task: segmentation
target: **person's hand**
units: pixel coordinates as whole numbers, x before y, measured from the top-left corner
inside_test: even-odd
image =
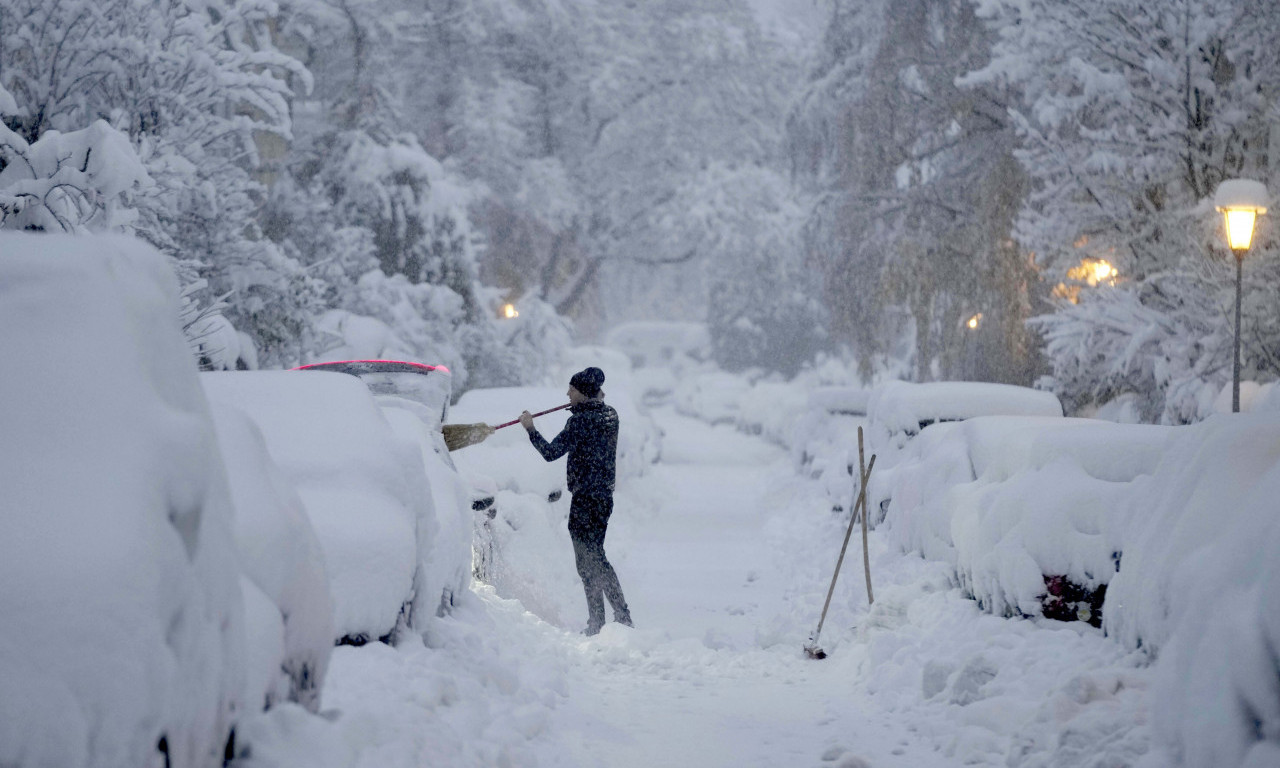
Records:
[[[524,410],[519,417],[520,424],[528,431],[531,432],[534,431],[533,418],[529,411]]]

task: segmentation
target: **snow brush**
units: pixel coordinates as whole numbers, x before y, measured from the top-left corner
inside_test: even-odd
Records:
[[[849,526],[840,552],[817,628],[803,649],[806,657],[816,660],[826,659],[827,654],[818,644],[818,639],[823,626],[854,525],[861,516],[863,533],[864,567],[866,574],[869,605],[873,600],[871,588],[867,546],[866,487],[876,459],[875,453],[871,456],[869,464],[862,468],[862,428],[858,427],[859,445],[860,483],[859,493],[853,507]],[[852,474],[852,465],[848,468]]]
[[[484,423],[464,424],[446,424],[442,426],[444,440],[449,451],[453,451],[483,442],[489,436],[499,429],[505,428],[519,423],[519,418],[498,425],[492,426]],[[568,403],[532,414],[534,418],[568,408],[573,404]]]

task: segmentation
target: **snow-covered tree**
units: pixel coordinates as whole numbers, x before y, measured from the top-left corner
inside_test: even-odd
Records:
[[[998,83],[1018,88],[1024,97],[1013,113],[1024,149],[1018,154],[1032,181],[1031,193],[1017,223],[1017,237],[1064,289],[1058,311],[1035,321],[1046,336],[1054,376],[1046,382],[1068,402],[1080,406],[1128,392],[1142,397],[1145,418],[1180,424],[1203,416],[1214,392],[1230,379],[1233,268],[1209,201],[1220,180],[1241,175],[1277,186],[1273,136],[1280,90],[1280,62],[1274,51],[1280,28],[1280,5],[1273,0],[1185,0],[1015,3],[992,0],[980,6],[1000,36],[991,63],[968,80],[974,83]],[[1277,244],[1263,236],[1246,264],[1245,370],[1251,377],[1274,378],[1280,342],[1266,318],[1274,315]],[[1103,264],[1119,273],[1091,284],[1069,285],[1082,269]]]
[[[179,0],[0,0],[0,82],[12,98],[12,108],[4,117],[10,150],[3,162],[7,180],[29,191],[35,176],[64,178],[75,171],[83,187],[72,202],[67,185],[58,186],[43,208],[50,214],[71,202],[85,225],[125,225],[175,258],[189,289],[187,297],[208,307],[228,293],[228,315],[262,341],[273,334],[292,340],[311,306],[297,265],[260,237],[255,221],[262,190],[250,174],[259,160],[259,147],[289,134],[286,72],[306,80],[296,62],[273,49],[267,32],[275,6],[255,0],[208,0],[198,3]],[[119,208],[128,185],[134,217],[108,221],[91,210],[96,205]],[[151,183],[123,185],[123,179],[139,180],[130,155],[136,155]],[[83,136],[85,158],[75,159],[69,136]],[[103,127],[128,136],[131,153]],[[24,227],[36,223],[19,217]]]
[[[983,377],[1006,381],[1028,381],[1033,363],[1024,330],[1034,282],[1028,261],[1008,248],[1010,193],[1016,194],[1021,180],[1007,153],[1012,137],[999,89],[960,89],[955,78],[986,62],[990,37],[966,0],[914,0],[835,5],[819,65],[788,121],[793,170],[815,199],[804,231],[809,259],[822,271],[824,293],[837,337],[853,346],[865,377],[910,333],[917,378]],[[985,317],[985,365],[967,364],[974,337],[963,321],[980,313]]]

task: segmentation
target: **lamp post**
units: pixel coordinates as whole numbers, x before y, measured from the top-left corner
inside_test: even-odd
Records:
[[[1217,189],[1214,200],[1216,209],[1223,213],[1227,241],[1236,259],[1236,274],[1232,409],[1232,413],[1240,411],[1239,393],[1240,373],[1242,266],[1243,258],[1250,247],[1256,216],[1267,212],[1268,192],[1261,182],[1243,179],[1231,179],[1222,182]]]

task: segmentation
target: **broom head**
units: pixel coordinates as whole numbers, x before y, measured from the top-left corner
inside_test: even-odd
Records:
[[[483,423],[476,423],[472,424],[447,424],[442,426],[445,443],[449,451],[453,451],[480,443],[495,431],[493,427]]]

